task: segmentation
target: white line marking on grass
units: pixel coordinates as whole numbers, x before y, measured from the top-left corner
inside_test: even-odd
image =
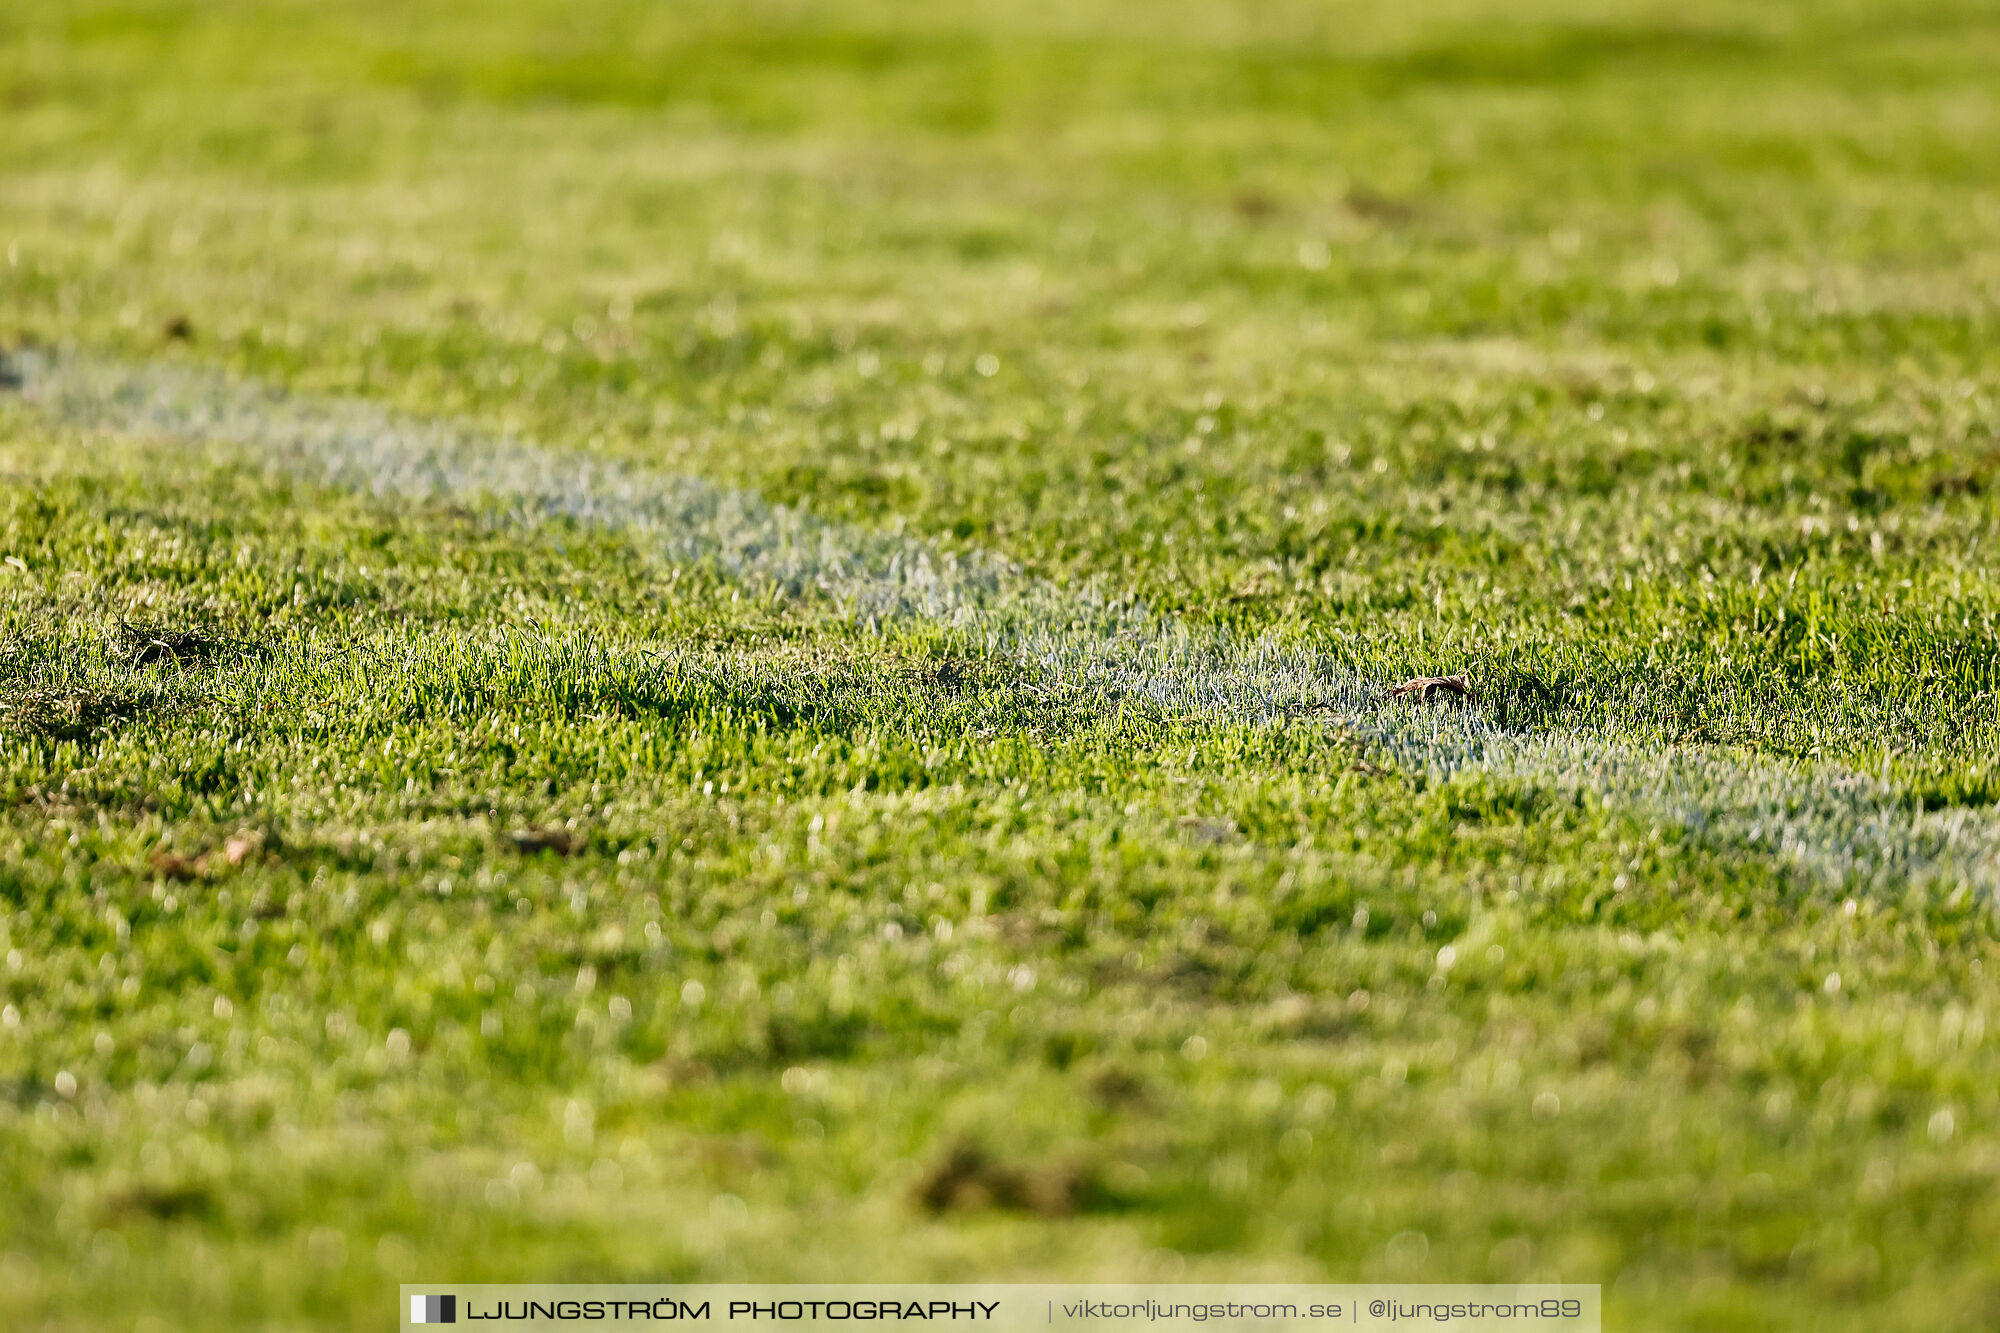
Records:
[[[490,497],[529,517],[565,517],[626,532],[676,561],[713,565],[732,577],[798,592],[814,588],[863,617],[931,619],[978,633],[989,651],[1019,653],[1056,681],[1111,702],[1141,699],[1171,716],[1263,723],[1309,708],[1344,725],[1399,765],[1441,777],[1482,772],[1600,800],[1720,845],[1754,848],[1836,884],[1875,888],[1932,880],[1968,884],[1990,896],[2000,884],[2000,825],[1984,811],[1918,812],[1873,777],[1824,769],[1805,772],[1721,751],[1675,747],[1653,753],[1573,732],[1525,734],[1504,730],[1477,708],[1416,706],[1386,699],[1381,688],[1308,648],[1186,628],[1138,605],[1029,578],[996,556],[952,556],[908,536],[833,523],[706,480],[548,450],[451,423],[415,419],[362,400],[303,398],[193,370],[30,354],[17,358],[26,399],[73,426],[233,444],[301,479],[411,500]]]

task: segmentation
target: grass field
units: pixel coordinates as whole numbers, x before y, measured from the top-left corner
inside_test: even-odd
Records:
[[[1066,1278],[1601,1281],[1612,1329],[1986,1330],[2000,1322],[2000,177],[2000,18],[1987,2],[1524,0],[935,3],[25,0],[0,13],[0,1024],[0,1328],[86,1330],[379,1329],[399,1281]],[[1391,698],[1396,681],[1462,672],[1473,697]]]

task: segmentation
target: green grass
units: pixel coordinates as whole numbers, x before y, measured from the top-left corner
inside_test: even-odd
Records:
[[[2000,795],[2000,250],[2000,27],[1984,4],[1272,4],[776,5],[159,3],[15,5],[0,15],[0,339],[135,365],[184,364],[749,490],[826,520],[1016,562],[1018,586],[1134,597],[1203,643],[1276,642],[1375,683],[1464,670],[1508,734],[1744,766],[1779,784],[1869,774],[1910,819],[1964,820],[1967,851],[1928,876],[1802,860],[1557,776],[1394,762],[1371,726],[1121,700],[977,625],[861,614],[833,590],[668,557],[643,531],[521,516],[476,494],[397,500],[320,485],[229,447],[70,418],[0,395],[0,1326],[47,1330],[379,1327],[398,1281],[1035,1278],[1550,1279],[1604,1283],[1610,1328],[1979,1330],[2000,1322],[2000,955],[1989,848]]]

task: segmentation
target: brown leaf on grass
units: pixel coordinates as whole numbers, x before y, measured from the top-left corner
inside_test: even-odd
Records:
[[[1091,1095],[1102,1105],[1111,1109],[1120,1109],[1145,1106],[1149,1100],[1149,1089],[1139,1078],[1128,1070],[1111,1064],[1099,1070],[1088,1082]]]
[[[1388,693],[1391,698],[1413,698],[1419,702],[1429,702],[1441,696],[1466,697],[1471,693],[1470,681],[1466,675],[1458,674],[1449,676],[1413,678],[1389,687]]]
[[[190,858],[163,850],[156,850],[150,855],[149,864],[155,873],[165,878],[183,882],[191,882],[202,878],[205,873],[205,858]]]
[[[649,1071],[661,1081],[666,1088],[681,1088],[711,1083],[715,1080],[714,1070],[706,1061],[670,1055],[661,1058],[648,1067]]]
[[[216,1208],[216,1200],[208,1189],[199,1185],[181,1185],[161,1186],[148,1184],[135,1186],[107,1196],[104,1202],[104,1211],[113,1220],[141,1217],[170,1221],[184,1218],[209,1216]]]
[[[1259,222],[1269,219],[1281,211],[1281,204],[1277,199],[1261,191],[1252,189],[1239,192],[1232,201],[1232,205],[1237,214],[1250,221]]]
[[[1178,819],[1175,824],[1181,834],[1197,844],[1218,845],[1236,840],[1239,829],[1232,819],[1187,815]]]
[[[225,865],[233,869],[255,861],[265,846],[265,834],[246,829],[230,836],[221,848],[206,850],[197,855],[189,856],[162,848],[154,850],[149,857],[149,864],[154,873],[164,878],[184,882],[190,882],[212,878]]]
[[[566,857],[581,849],[583,839],[569,829],[531,827],[511,831],[506,835],[517,851],[525,855],[547,851]]]
[[[1362,187],[1350,188],[1342,202],[1350,213],[1359,218],[1391,224],[1402,224],[1412,221],[1416,215],[1416,209],[1405,201]]]
[[[1044,1217],[1060,1217],[1075,1214],[1089,1185],[1085,1173],[1066,1167],[1023,1168],[996,1161],[972,1144],[961,1144],[919,1180],[914,1191],[915,1202],[929,1213],[974,1212],[992,1209],[1022,1212]]]

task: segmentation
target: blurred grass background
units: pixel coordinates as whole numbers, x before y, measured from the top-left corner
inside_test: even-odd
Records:
[[[254,470],[6,416],[3,828],[0,887],[0,1320],[47,1328],[379,1327],[399,1279],[736,1277],[1235,1276],[1603,1280],[1619,1328],[1986,1329],[2000,1318],[2000,1068],[1991,909],[1956,892],[1805,883],[1770,858],[1706,846],[1518,784],[1369,774],[1312,729],[1108,722],[1049,706],[1023,673],[933,629],[875,635],[823,607],[662,568],[604,533],[495,531],[475,514],[265,488]],[[1918,806],[1984,812],[1996,797],[1996,323],[2000,323],[2000,27],[1989,4],[436,4],[34,3],[0,11],[0,337],[211,365],[311,392],[358,394],[755,489],[824,514],[1003,552],[1038,576],[1132,592],[1189,621],[1301,639],[1373,676],[1530,670],[1555,687],[1540,724],[1884,772]],[[166,622],[257,650],[144,661],[118,627]],[[571,856],[509,840],[520,828],[574,830]]]

